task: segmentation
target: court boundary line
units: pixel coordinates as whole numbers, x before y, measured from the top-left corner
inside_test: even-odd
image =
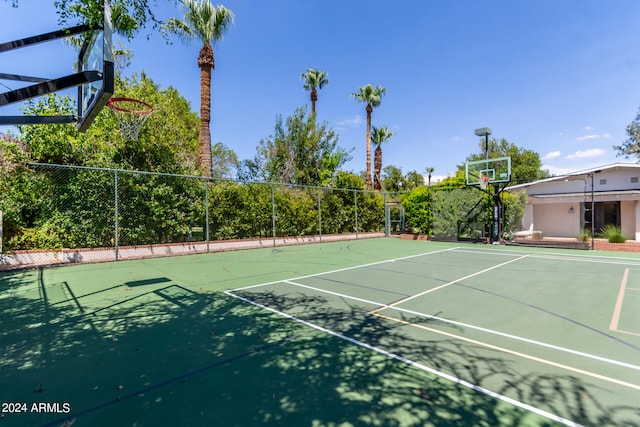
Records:
[[[306,275],[285,279],[277,280],[233,289],[230,291],[236,291],[250,289],[284,282],[286,280],[298,280],[307,278],[316,277],[361,268],[404,260],[434,254],[451,251],[459,247],[454,247],[452,248],[444,249],[396,258],[383,260],[365,264],[361,264],[353,266]]]
[[[408,309],[397,307],[388,307],[392,309],[425,318],[431,320],[439,321],[457,326],[464,327],[482,332],[499,336],[554,350],[563,352],[609,364],[640,371],[640,367],[632,364],[587,353],[527,338],[473,325],[423,313]],[[367,303],[373,305],[386,305],[377,302],[318,288],[289,281],[284,281],[280,283],[286,283],[297,286],[340,297]],[[367,314],[379,315],[378,313],[368,312]],[[389,319],[400,320],[389,316]]]
[[[464,341],[504,353],[523,358],[572,372],[584,375],[604,381],[640,391],[640,385],[635,384],[620,380],[593,372],[584,370],[531,355],[469,338],[431,328],[401,319],[396,318],[382,314],[376,313],[372,315],[409,326],[415,327],[452,338]]]
[[[371,311],[367,314],[375,315],[380,311],[395,307],[395,306],[427,294],[441,289],[457,283],[462,281],[501,267],[510,263],[518,261],[529,256],[528,254],[521,256],[485,269],[454,280],[439,286],[432,288],[411,296],[399,300],[392,303]]]
[[[423,364],[359,340],[310,322],[289,314],[264,305],[257,302],[233,293],[233,291],[228,290],[223,292],[227,295],[278,315],[280,316],[341,339],[353,344],[414,367],[475,391],[482,393],[499,400],[565,425],[573,427],[581,427],[581,425],[568,419],[501,394],[446,373],[429,367]]]
[[[530,258],[583,262],[587,262],[620,265],[630,265],[636,267],[640,267],[640,262],[634,259],[630,258],[606,256],[594,255],[580,255],[559,253],[527,252]],[[488,250],[474,250],[461,247],[451,248],[451,251],[463,253],[501,255],[508,255],[515,256],[522,255],[522,252],[505,250],[504,252],[500,252]]]
[[[635,290],[635,288],[627,288],[627,284],[630,270],[627,266],[624,271],[623,276],[614,308],[609,328],[610,331],[627,334],[635,336],[640,336],[640,333],[639,333],[618,329],[619,321],[621,315],[624,302],[625,295],[627,290]]]

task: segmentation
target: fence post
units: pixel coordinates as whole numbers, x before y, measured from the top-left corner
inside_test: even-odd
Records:
[[[209,227],[209,189],[210,181],[206,178],[204,178],[205,190],[205,234],[206,248],[206,252],[209,253],[210,251]]]
[[[119,213],[118,178],[118,173],[117,168],[114,172],[114,199],[115,203],[114,228],[114,241],[115,257],[115,261],[119,261],[119,219],[118,221]]]
[[[276,244],[276,219],[275,198],[275,192],[274,185],[275,184],[271,183],[271,193],[272,215],[272,227],[273,245],[275,248]]]
[[[319,224],[318,222],[319,230],[318,228],[319,234],[319,241],[322,242],[322,223],[321,204],[321,192],[320,194],[321,189],[319,187],[318,189],[318,195],[317,199],[318,207],[318,218]]]
[[[389,208],[387,204],[387,194],[385,191],[383,194],[384,211],[385,219],[385,237],[388,237],[390,234],[390,217]]]
[[[356,241],[358,238],[358,212],[357,195],[357,191],[355,190],[353,190],[354,198],[355,218],[355,229]]]

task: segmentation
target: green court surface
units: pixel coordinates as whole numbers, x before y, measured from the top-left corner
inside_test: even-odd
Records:
[[[429,242],[385,238],[340,242],[0,273],[0,399],[3,411],[0,426],[156,426],[160,425],[271,426],[640,426],[640,259],[630,254]]]

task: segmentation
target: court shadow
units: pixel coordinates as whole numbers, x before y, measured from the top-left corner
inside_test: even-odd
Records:
[[[0,291],[0,303],[22,314],[15,321],[8,312],[0,314],[0,344],[5,357],[0,360],[0,385],[3,401],[30,402],[69,402],[71,413],[42,413],[6,414],[2,426],[60,425],[74,417],[79,425],[106,426],[118,425],[331,426],[553,426],[555,422],[412,365],[410,360],[480,386],[503,385],[497,390],[584,425],[616,425],[639,426],[640,412],[630,406],[595,399],[592,386],[569,376],[556,378],[536,372],[518,372],[497,352],[488,356],[475,346],[448,339],[425,340],[401,324],[366,314],[371,307],[346,301],[339,305],[325,297],[254,289],[237,294],[270,309],[295,317],[298,321],[222,293],[199,293],[185,286],[173,285],[131,296],[124,286],[112,290],[99,306],[89,304],[73,284],[60,284],[75,291],[68,304],[45,304],[42,299],[16,291],[26,284],[18,277],[0,277],[14,292]],[[78,303],[85,308],[79,313]]]

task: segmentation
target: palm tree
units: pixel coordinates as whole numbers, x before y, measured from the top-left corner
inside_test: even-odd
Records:
[[[328,72],[320,71],[315,69],[309,68],[306,73],[303,73],[299,76],[305,81],[303,88],[311,91],[310,95],[311,103],[311,114],[314,115],[316,110],[315,107],[316,102],[318,99],[318,94],[317,89],[321,89],[329,83],[328,79],[326,77]]]
[[[366,143],[366,172],[365,181],[367,189],[371,189],[371,114],[374,108],[380,105],[382,95],[386,92],[386,89],[380,86],[375,87],[369,83],[364,86],[359,88],[359,92],[353,93],[351,96],[359,102],[366,104],[367,120]]]
[[[210,129],[211,113],[211,73],[215,66],[212,42],[220,40],[233,23],[234,15],[230,10],[221,5],[215,6],[211,4],[209,0],[181,0],[186,10],[183,19],[171,18],[166,22],[166,29],[188,40],[199,40],[203,44],[198,57],[198,65],[201,70],[200,77],[201,86],[200,97],[200,128],[199,132],[200,162],[203,176],[212,177],[211,166],[211,133]]]
[[[381,145],[389,140],[395,133],[390,131],[386,126],[376,128],[375,125],[372,129],[371,139],[374,144],[376,144],[376,148],[374,156],[374,189],[379,192],[382,188],[380,177],[380,175],[382,168],[382,152]]]
[[[432,173],[433,173],[435,169],[432,167],[428,167],[425,169],[425,173],[427,173],[428,177],[428,186],[431,186],[431,181]]]

